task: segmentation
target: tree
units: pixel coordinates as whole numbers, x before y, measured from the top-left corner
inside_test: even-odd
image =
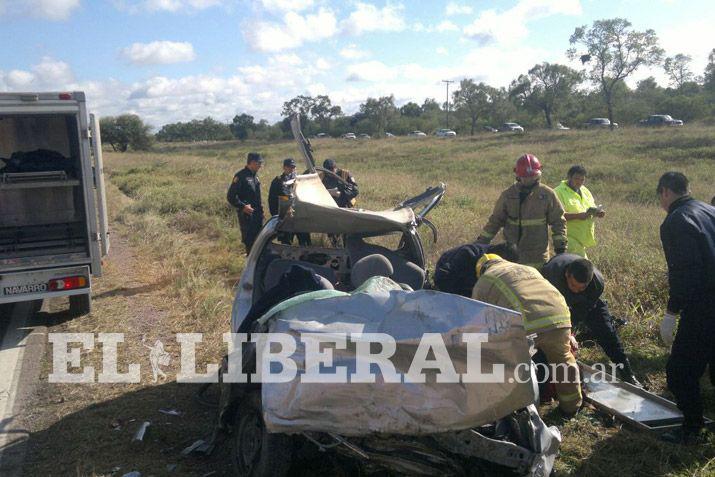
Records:
[[[408,102],[399,108],[399,111],[402,116],[411,117],[418,117],[422,114],[422,110],[418,104],[414,102]]]
[[[100,125],[103,140],[111,145],[114,151],[126,152],[130,146],[134,150],[148,150],[151,146],[152,140],[150,134],[151,127],[143,122],[139,116],[132,114],[126,114],[115,117],[109,117],[101,118]]]
[[[689,66],[692,60],[691,56],[680,53],[674,56],[666,58],[663,66],[666,73],[669,77],[672,85],[673,85],[678,89],[682,88],[683,84],[694,80],[694,75],[690,69]]]
[[[437,112],[441,112],[439,104],[435,99],[431,98],[426,98],[423,103],[421,109],[423,114],[428,114]]]
[[[532,111],[543,112],[548,127],[552,128],[552,115],[558,112],[562,105],[566,103],[575,92],[576,87],[582,80],[582,75],[578,72],[567,66],[545,62],[536,65],[528,71],[528,75],[520,75],[518,79],[512,82],[510,94],[519,104]]]
[[[488,104],[488,87],[482,82],[477,84],[471,79],[461,79],[459,89],[453,93],[453,98],[454,106],[456,111],[464,111],[469,116],[471,123],[470,135],[475,135],[477,121],[480,115],[486,111]]]
[[[233,136],[242,141],[248,138],[249,132],[256,130],[257,126],[254,122],[254,117],[243,112],[242,114],[234,116],[232,123],[230,124],[230,128]]]
[[[285,118],[288,118],[294,114],[298,114],[301,116],[301,120],[307,119],[314,104],[314,100],[311,96],[299,95],[284,103],[281,115]]]
[[[365,103],[361,104],[359,113],[372,122],[372,130],[379,136],[384,135],[385,129],[390,118],[397,113],[397,109],[394,103],[394,95],[377,98],[368,98]]]
[[[715,48],[713,48],[710,53],[708,57],[708,63],[705,69],[704,75],[703,79],[705,88],[706,89],[715,94]]]
[[[590,68],[587,72],[587,77],[595,84],[599,85],[603,99],[606,104],[609,120],[613,123],[613,114],[614,88],[626,78],[642,66],[650,66],[660,63],[664,52],[658,45],[658,39],[652,28],[642,32],[631,30],[631,24],[627,19],[618,18],[594,21],[592,27],[583,26],[576,28],[569,41],[574,46],[566,52],[571,59],[581,58],[582,63],[590,63]],[[585,52],[576,50],[579,45],[585,48]]]
[[[309,111],[313,119],[318,122],[323,130],[328,130],[330,121],[331,119],[342,115],[342,110],[340,106],[333,106],[330,98],[326,95],[319,95],[312,99],[312,103],[310,106]]]

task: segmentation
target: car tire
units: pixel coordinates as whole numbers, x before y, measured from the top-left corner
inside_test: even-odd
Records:
[[[261,390],[249,392],[241,402],[237,409],[234,421],[233,433],[231,441],[231,458],[236,476],[249,477],[282,477],[288,474],[291,465],[293,450],[292,439],[287,435],[268,432],[263,421],[261,402]]]
[[[69,312],[72,317],[78,317],[83,316],[91,312],[91,299],[90,294],[83,294],[79,295],[73,295],[69,297]]]

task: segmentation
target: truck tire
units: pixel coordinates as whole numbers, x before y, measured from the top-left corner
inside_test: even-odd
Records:
[[[89,294],[82,294],[80,295],[73,295],[69,297],[69,312],[71,316],[75,317],[79,317],[87,314],[91,312],[91,298]]]
[[[268,433],[264,423],[261,408],[261,391],[257,390],[250,393],[243,399],[236,412],[231,443],[231,457],[236,476],[247,477],[282,477],[288,474],[291,465],[293,446],[291,437],[285,434]]]

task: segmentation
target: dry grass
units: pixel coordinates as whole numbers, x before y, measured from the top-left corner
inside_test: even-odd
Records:
[[[580,163],[589,170],[589,187],[608,214],[597,224],[598,246],[588,253],[607,278],[607,297],[614,312],[632,322],[622,333],[637,372],[648,379],[656,392],[664,390],[664,365],[668,352],[657,340],[657,322],[667,299],[665,268],[657,230],[664,214],[655,203],[654,189],[659,175],[668,170],[680,170],[691,178],[695,196],[708,201],[715,192],[715,128],[691,125],[682,129],[542,132],[521,136],[488,134],[451,140],[402,138],[366,141],[318,140],[313,145],[319,160],[330,157],[353,172],[360,186],[359,206],[376,209],[387,208],[441,181],[448,184],[447,196],[430,217],[441,231],[439,244],[430,244],[428,233],[423,236],[429,261],[434,263],[442,250],[475,239],[500,191],[511,184],[513,160],[525,151],[535,153],[545,165],[544,182],[555,186],[570,165]],[[200,331],[207,334],[198,358],[215,363],[223,350],[219,334],[228,330],[233,287],[245,263],[234,213],[225,202],[225,191],[234,172],[242,166],[246,152],[258,149],[268,160],[261,176],[266,196],[271,178],[279,173],[281,159],[298,154],[293,142],[275,144],[228,144],[170,145],[148,154],[106,154],[106,170],[110,180],[129,200],[115,194],[111,205],[117,222],[130,236],[140,256],[153,258],[146,266],[169,283],[159,296],[168,314],[161,319],[164,332]],[[616,427],[590,411],[563,426],[564,444],[557,468],[559,475],[715,475],[714,446],[683,449],[661,444],[651,437]],[[707,411],[715,416],[715,397],[709,384],[705,390]],[[581,356],[588,360],[604,359],[598,350],[585,350]]]

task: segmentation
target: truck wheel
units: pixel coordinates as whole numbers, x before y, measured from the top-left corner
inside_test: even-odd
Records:
[[[232,451],[231,455],[236,476],[249,477],[281,477],[287,475],[291,464],[292,454],[292,439],[286,434],[271,434],[266,430],[261,411],[261,391],[255,391],[246,396],[238,407],[235,418],[231,445]]]
[[[69,297],[69,311],[71,316],[76,317],[82,316],[87,314],[91,312],[91,298],[89,294],[83,294],[81,295],[74,295]]]

